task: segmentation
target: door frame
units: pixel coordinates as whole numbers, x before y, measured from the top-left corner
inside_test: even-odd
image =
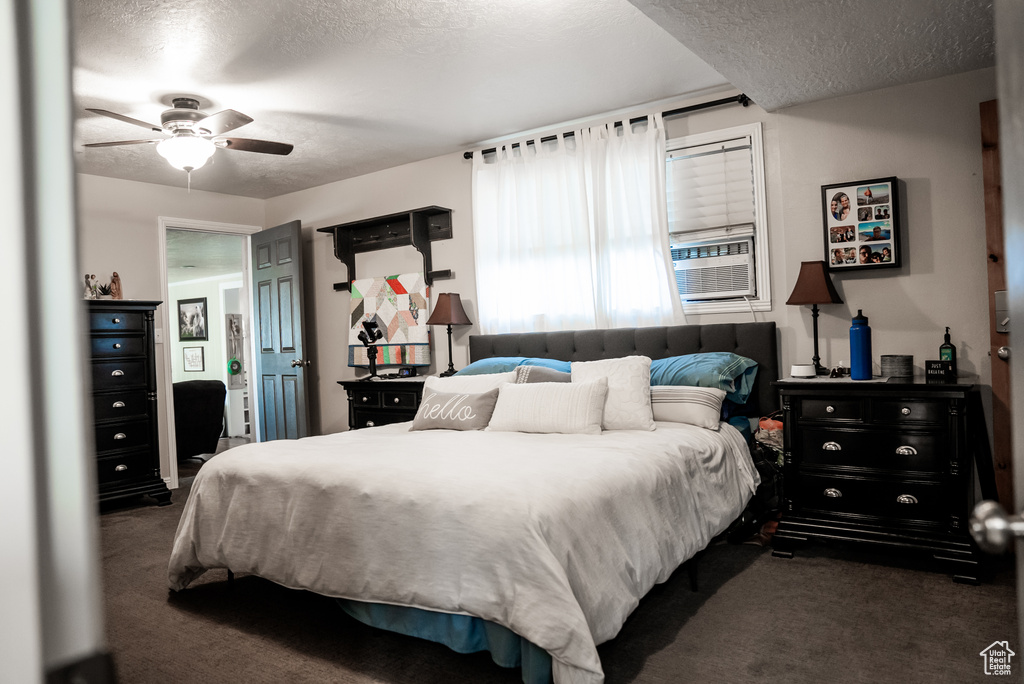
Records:
[[[235,224],[160,216],[158,222],[159,272],[163,305],[161,325],[167,336],[174,332],[167,327],[169,300],[168,277],[166,260],[167,256],[167,230],[178,230],[239,235],[245,237],[245,251],[242,275],[243,285],[246,294],[244,323],[249,339],[249,349],[250,359],[255,354],[253,328],[253,292],[248,282],[251,268],[251,241],[248,236],[263,230],[262,226]],[[161,473],[170,490],[177,489],[179,485],[174,419],[171,347],[169,339],[163,339],[162,353],[158,354],[164,380],[160,402],[166,428],[167,459],[165,470],[162,463]],[[251,422],[252,439],[257,442],[261,433],[260,421],[257,414],[256,420]],[[258,398],[255,383],[249,382],[250,407]]]

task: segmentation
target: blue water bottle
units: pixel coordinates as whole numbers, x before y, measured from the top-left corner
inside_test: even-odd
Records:
[[[872,374],[871,330],[868,324],[868,319],[859,308],[857,315],[852,320],[850,331],[851,363],[851,380],[871,380]]]

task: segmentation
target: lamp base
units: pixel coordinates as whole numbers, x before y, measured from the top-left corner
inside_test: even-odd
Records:
[[[457,372],[454,368],[449,368],[449,369],[439,374],[439,377],[449,377],[453,375]]]
[[[830,369],[824,367],[819,364],[815,364],[815,369],[816,375],[823,376],[821,375],[826,375],[826,376],[830,374]]]

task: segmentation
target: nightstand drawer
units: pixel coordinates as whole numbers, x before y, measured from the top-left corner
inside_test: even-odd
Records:
[[[862,420],[864,416],[863,405],[860,400],[852,399],[829,399],[807,398],[801,400],[800,405],[799,418],[814,420]]]
[[[870,469],[888,472],[942,473],[948,466],[950,450],[948,440],[943,433],[918,433],[804,428],[800,434],[800,458],[803,466],[839,466]]]
[[[380,426],[394,423],[412,421],[416,414],[415,410],[408,411],[379,409],[364,410],[356,408],[353,412],[351,429],[356,429]]]
[[[944,523],[948,506],[942,484],[811,475],[801,475],[798,486],[797,503],[799,510],[825,513],[858,515],[900,520]]]
[[[913,423],[941,424],[949,415],[948,403],[936,401],[915,401],[878,399],[873,402],[873,416],[876,421],[896,424]]]
[[[363,391],[357,390],[352,392],[350,401],[357,407],[380,407],[381,392],[376,391]]]
[[[418,406],[419,400],[419,396],[413,392],[401,392],[387,391],[382,393],[383,406],[391,408],[402,408],[415,410]]]

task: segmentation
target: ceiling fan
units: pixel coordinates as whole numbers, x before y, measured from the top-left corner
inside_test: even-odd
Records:
[[[213,153],[220,148],[286,156],[294,149],[292,144],[242,138],[224,137],[223,134],[252,122],[252,118],[239,112],[229,109],[210,115],[199,111],[199,101],[188,97],[179,97],[172,100],[173,108],[162,112],[159,126],[103,109],[87,108],[87,111],[162,133],[169,137],[151,139],[89,143],[83,147],[106,147],[143,144],[156,144],[158,153],[176,168],[190,172],[203,166]]]

